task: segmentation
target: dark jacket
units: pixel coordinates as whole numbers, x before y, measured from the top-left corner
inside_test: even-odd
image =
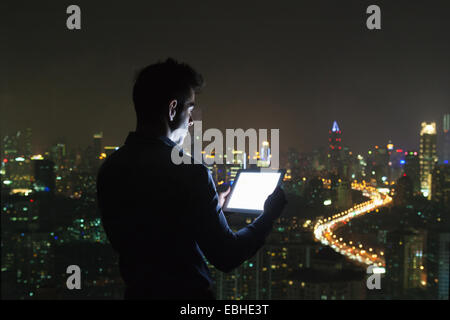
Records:
[[[212,283],[208,267],[205,262],[203,256],[218,269],[224,272],[228,272],[253,256],[263,244],[272,227],[273,219],[263,213],[252,223],[237,232],[233,232],[229,227],[218,201],[218,195],[209,170],[203,164],[174,164],[171,159],[172,148],[177,146],[167,137],[151,138],[130,132],[123,146],[108,157],[99,170],[97,182],[97,194],[104,229],[113,248],[118,252],[120,261],[120,271],[126,286],[125,298],[168,299],[172,298],[187,299],[197,298],[202,299],[213,298],[210,288]]]

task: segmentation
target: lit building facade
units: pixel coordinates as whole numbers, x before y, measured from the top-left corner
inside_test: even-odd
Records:
[[[424,122],[421,124],[420,139],[420,149],[419,153],[420,167],[420,175],[421,191],[423,195],[429,199],[431,199],[432,177],[432,173],[434,169],[437,159],[436,144],[437,140],[436,129],[436,123],[432,122],[430,123]]]
[[[436,165],[433,172],[432,177],[431,200],[435,203],[439,205],[443,208],[450,212],[450,165]]]
[[[331,130],[329,130],[328,152],[329,170],[337,175],[342,176],[342,152],[343,154],[342,145],[342,133],[336,121],[334,121]]]
[[[386,256],[386,277],[389,283],[389,291],[392,299],[406,297],[411,290],[426,288],[427,282],[427,276],[425,262],[425,252],[427,238],[426,237],[427,233],[423,230],[414,230],[410,230],[389,232],[387,236],[385,258]]]
[[[441,134],[441,145],[439,157],[439,163],[442,164],[447,164],[448,166],[450,159],[450,113],[443,115],[443,122]]]

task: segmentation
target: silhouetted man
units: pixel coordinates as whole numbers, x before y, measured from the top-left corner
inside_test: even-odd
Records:
[[[233,232],[229,227],[222,211],[222,206],[227,193],[218,194],[208,169],[203,164],[174,164],[171,159],[172,148],[181,145],[193,121],[191,116],[195,103],[195,95],[203,85],[203,78],[188,65],[179,63],[172,59],[148,66],[139,73],[133,88],[133,99],[137,116],[137,127],[135,132],[130,132],[123,146],[107,158],[99,170],[97,184],[98,198],[104,229],[113,248],[119,253],[120,271],[126,286],[125,299],[215,299],[211,287],[211,278],[204,257],[219,270],[229,272],[253,256],[263,244],[272,227],[273,222],[281,213],[286,202],[283,191],[278,187],[266,201],[264,211],[255,221],[237,232]]]

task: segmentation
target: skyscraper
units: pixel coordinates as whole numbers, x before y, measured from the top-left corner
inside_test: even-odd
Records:
[[[441,135],[441,140],[439,154],[439,163],[442,164],[449,164],[450,158],[450,112],[449,114],[445,114],[443,118],[443,123]]]
[[[449,280],[450,272],[449,274],[450,258],[450,233],[445,227],[440,229],[433,229],[429,234],[427,238],[427,246],[426,255],[427,269],[428,287],[431,291],[432,297],[435,299],[444,300],[448,300],[449,296]]]
[[[386,273],[388,284],[388,290],[391,297],[395,299],[408,297],[412,290],[426,287],[427,281],[425,266],[424,250],[426,245],[426,230],[396,230],[388,233],[386,247]]]
[[[103,133],[101,132],[93,135],[94,157],[95,156],[97,160],[100,156],[102,152],[102,145]]]
[[[33,160],[34,166],[34,188],[36,192],[43,192],[51,194],[55,193],[55,179],[54,164],[51,160],[47,160]]]
[[[388,163],[388,169],[389,167],[388,176],[388,181],[394,181],[398,180],[401,176],[403,172],[405,163],[406,163],[405,158],[405,157],[408,153],[407,152],[403,152],[403,149],[395,148],[394,149],[394,145],[390,140],[386,147],[389,156]]]
[[[447,210],[450,210],[450,166],[441,164],[436,166],[432,175],[431,200],[437,204],[439,204]]]
[[[270,156],[271,158],[270,151],[270,146],[268,141],[263,141],[261,145],[260,152],[257,162],[257,166],[260,167],[269,167],[270,165]]]
[[[26,128],[22,134],[22,146],[21,144],[23,156],[27,159],[31,157],[32,153],[32,129],[30,128]]]
[[[4,136],[2,140],[2,155],[5,157],[22,157],[26,159],[30,158],[32,154],[32,128],[28,128],[24,130],[18,130],[15,134],[9,135]]]
[[[379,187],[384,187],[386,186],[385,182],[388,181],[389,172],[390,168],[389,164],[390,156],[386,147],[376,145],[373,149],[369,151],[367,159],[367,167],[370,179],[374,183]],[[402,149],[398,149],[394,152],[402,152]]]
[[[89,160],[93,161],[91,165],[94,173],[97,172],[99,166],[101,161],[103,150],[102,146],[103,134],[102,132],[93,135],[93,142],[92,159]]]
[[[449,259],[450,255],[450,233],[441,233],[439,240],[439,264],[438,275],[439,279],[438,294],[438,299],[443,300],[449,300],[449,291],[450,287],[449,283],[450,273],[450,263]]]
[[[421,191],[426,198],[431,199],[431,195],[432,173],[434,169],[435,165],[437,161],[436,144],[437,139],[436,132],[436,123],[434,122],[428,123],[423,121],[421,125],[420,138],[420,151],[419,155],[420,163],[420,173]]]
[[[342,174],[341,159],[342,161],[342,142],[341,131],[336,121],[334,121],[332,128],[329,132],[329,148],[328,152],[329,168],[330,171],[339,176],[343,175]]]
[[[419,156],[417,152],[408,152],[408,153],[405,157],[404,171],[404,175],[408,176],[411,180],[413,184],[413,192],[415,193],[419,193],[420,191],[420,165]]]

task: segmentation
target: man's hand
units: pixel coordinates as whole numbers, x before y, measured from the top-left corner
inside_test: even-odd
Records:
[[[275,219],[279,217],[281,214],[287,202],[284,192],[281,188],[282,187],[277,187],[271,195],[269,195],[265,202],[264,207],[264,214],[265,214],[269,215]]]
[[[224,203],[231,190],[231,189],[229,186],[226,191],[219,193],[219,203],[222,208],[223,208]]]

